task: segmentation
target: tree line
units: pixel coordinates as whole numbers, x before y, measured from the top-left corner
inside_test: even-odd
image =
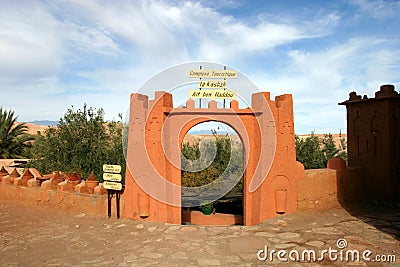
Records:
[[[332,158],[337,156],[343,159],[347,162],[346,140],[343,138],[340,139],[340,144],[337,146],[332,135],[333,134],[325,134],[322,138],[315,135],[312,132],[310,137],[302,138],[296,135],[295,137],[296,153],[296,160],[300,162],[304,165],[305,169],[313,169],[326,168],[328,160]]]
[[[53,171],[62,171],[66,173],[76,172],[81,177],[85,179],[89,176],[92,170],[98,179],[102,181],[102,164],[114,164],[121,165],[122,169],[121,173],[124,178],[125,168],[125,160],[123,151],[122,140],[123,123],[121,113],[118,121],[106,122],[104,118],[104,110],[100,108],[96,110],[84,104],[83,109],[75,109],[71,106],[60,120],[57,127],[49,127],[43,133],[39,132],[36,136],[27,134],[27,128],[25,124],[17,124],[13,112],[1,112],[0,119],[0,158],[11,158],[26,157],[31,159],[26,167],[34,167],[44,174],[50,173]]]

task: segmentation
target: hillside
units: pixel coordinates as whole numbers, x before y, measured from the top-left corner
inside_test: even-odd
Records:
[[[59,121],[42,120],[35,120],[34,121],[30,121],[26,122],[29,123],[42,126],[57,126],[59,122]]]
[[[43,133],[45,130],[49,128],[49,126],[42,125],[38,125],[30,123],[25,123],[25,124],[28,128],[27,134],[28,133],[34,135],[36,135],[38,131],[39,132]]]

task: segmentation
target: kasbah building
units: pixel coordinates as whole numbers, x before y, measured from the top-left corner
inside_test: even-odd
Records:
[[[120,216],[137,220],[179,224],[186,222],[204,225],[227,225],[240,223],[246,226],[256,225],[268,219],[286,214],[314,209],[325,209],[355,201],[382,201],[386,203],[400,203],[400,96],[393,85],[382,85],[374,97],[360,96],[355,92],[351,92],[348,99],[338,104],[347,108],[347,128],[348,164],[339,158],[334,158],[329,161],[326,169],[312,170],[305,170],[301,163],[296,161],[294,139],[293,101],[290,94],[280,95],[271,100],[268,92],[257,93],[252,96],[252,109],[239,109],[237,101],[232,100],[228,110],[237,116],[244,127],[237,126],[238,134],[244,133],[251,136],[243,147],[256,152],[251,155],[245,171],[245,181],[243,193],[243,217],[221,215],[207,216],[200,214],[182,214],[180,192],[168,191],[162,183],[156,187],[165,189],[160,193],[179,205],[162,203],[145,192],[139,182],[147,175],[152,175],[146,166],[155,162],[163,162],[167,163],[156,165],[157,172],[165,179],[173,184],[180,184],[180,170],[174,167],[162,160],[162,137],[159,130],[163,123],[170,123],[171,144],[181,142],[186,132],[194,125],[204,120],[204,114],[234,126],[238,125],[225,110],[218,109],[214,101],[210,101],[208,107],[200,109],[195,107],[193,100],[188,100],[185,109],[172,109],[172,96],[168,93],[156,91],[155,100],[149,100],[149,95],[131,94],[131,110],[137,112],[132,114],[130,124],[137,130],[130,131],[128,150],[128,159],[140,162],[138,169],[132,173],[128,170],[126,174],[128,178],[121,199]],[[2,165],[0,174],[1,180],[0,190],[2,198],[53,205],[57,205],[79,211],[102,215],[107,214],[107,192],[92,174],[86,181],[58,173],[43,175],[34,169],[23,170]],[[257,141],[261,138],[268,138],[276,142],[275,156],[272,162],[264,159],[270,166],[269,173],[256,165],[258,152],[263,158],[269,156],[268,147],[257,147]],[[277,136],[273,136],[262,129],[253,132],[254,113],[263,111],[268,104],[271,112],[262,119],[265,128],[271,127],[269,118],[274,118]],[[253,184],[259,172],[267,174],[256,189]],[[174,112],[176,120],[165,122],[165,113]],[[144,111],[151,108],[151,119],[145,123]],[[174,132],[172,125],[184,125],[182,132]],[[141,146],[138,141],[145,133],[147,142]],[[141,155],[146,149],[149,156],[146,162]],[[169,157],[178,157],[177,153],[171,149]],[[135,146],[135,153],[129,153],[129,146]],[[143,177],[135,177],[139,172]]]
[[[268,92],[253,93],[251,108],[240,109],[237,100],[232,100],[227,108],[218,108],[216,101],[210,101],[207,107],[198,108],[192,99],[187,100],[185,107],[173,108],[172,95],[165,92],[156,92],[154,97],[136,93],[131,95],[127,164],[135,162],[134,167],[127,170],[125,187],[110,199],[110,193],[93,173],[84,181],[75,174],[68,176],[60,172],[44,175],[34,169],[13,168],[3,163],[0,169],[0,200],[5,218],[3,227],[12,231],[1,233],[4,238],[0,261],[10,266],[41,266],[53,263],[60,266],[98,266],[102,265],[139,266],[189,266],[268,266],[278,260],[272,253],[286,248],[299,254],[328,247],[346,252],[348,241],[351,254],[357,247],[363,254],[363,260],[342,261],[326,255],[320,259],[325,266],[387,266],[384,261],[371,263],[371,254],[365,259],[365,251],[377,253],[389,264],[398,262],[399,243],[400,199],[400,95],[392,85],[382,85],[373,98],[351,92],[348,99],[338,104],[347,108],[347,129],[348,163],[337,156],[328,161],[327,168],[305,170],[302,164],[296,161],[292,95],[284,94],[271,99]],[[179,164],[181,157],[179,148],[185,135],[194,125],[210,119],[226,123],[234,127],[239,136],[249,136],[243,141],[244,150],[248,155],[243,184],[243,210],[241,215],[215,212],[209,215],[183,206],[181,191],[176,185],[181,183]],[[14,211],[15,218],[10,217],[3,207],[37,211],[33,206],[37,206],[41,213],[50,214],[54,208],[67,214],[55,222],[39,214],[24,214],[22,219],[29,229],[21,228],[21,215]],[[352,204],[370,203],[385,210],[384,216],[374,210],[370,213],[355,213]],[[318,259],[307,253],[308,259],[288,263],[287,259],[281,264],[315,264]],[[261,140],[268,140],[264,144],[274,143],[275,147],[259,145]],[[40,229],[41,220],[48,222],[51,226]],[[7,236],[18,236],[15,240],[7,239]],[[161,127],[166,129],[166,134],[162,134]],[[70,216],[75,224],[71,228]],[[46,246],[40,242],[45,237]],[[22,235],[23,241],[17,240]]]

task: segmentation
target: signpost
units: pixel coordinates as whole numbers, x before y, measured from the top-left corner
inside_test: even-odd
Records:
[[[117,182],[121,182],[122,180],[122,176],[120,174],[112,173],[103,173],[103,180],[108,181]]]
[[[120,173],[121,171],[121,166],[119,165],[110,165],[104,164],[103,167],[103,172],[112,173]]]
[[[120,191],[121,191],[123,187],[121,181],[122,181],[122,177],[120,173],[121,171],[121,166],[119,165],[110,165],[104,164],[103,167],[103,181],[104,179],[103,186],[106,190],[107,188],[108,198],[108,217],[111,217],[111,200],[115,193],[116,197],[117,218],[120,218]]]
[[[205,70],[199,69],[201,70],[189,70],[189,78],[217,78],[222,79],[220,78],[236,79],[237,77],[237,71],[235,70]]]
[[[227,83],[226,79],[235,79],[239,76],[236,70],[226,70],[226,66],[223,70],[203,70],[201,65],[199,70],[189,70],[188,77],[191,78],[198,78],[199,80],[198,87],[200,88],[197,90],[189,90],[189,98],[199,98],[200,108],[201,108],[201,98],[223,99],[223,105],[225,109],[225,99],[236,99],[236,92],[231,90],[227,90]],[[202,88],[212,88],[218,90],[202,90]],[[202,80],[202,78],[211,79],[215,80]]]
[[[203,98],[222,99],[232,99],[236,98],[236,92],[231,90],[224,90],[218,89],[220,90],[189,90],[189,98]]]
[[[104,181],[103,183],[103,187],[109,190],[122,190],[122,184],[118,182],[114,182]]]
[[[226,88],[226,80],[210,80],[204,81],[206,80],[203,80],[199,81],[199,88]]]

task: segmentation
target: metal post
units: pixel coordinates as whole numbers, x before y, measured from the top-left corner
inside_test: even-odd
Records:
[[[223,102],[223,107],[225,110],[225,105],[226,101],[224,97]],[[226,70],[226,66],[224,66],[224,70]],[[226,85],[224,88],[224,92],[226,89]],[[224,78],[224,81],[226,81],[226,78]]]
[[[112,199],[111,190],[109,189],[107,189],[108,199],[108,216],[110,219],[111,215],[111,197]]]
[[[202,107],[201,102],[201,100],[203,99],[199,98],[199,108],[201,108]],[[200,70],[202,70],[202,66],[200,66]],[[201,76],[199,79],[201,83]],[[201,91],[201,87],[199,87],[200,92]]]
[[[117,216],[118,220],[120,217],[120,196],[119,191],[116,191],[116,202]]]

